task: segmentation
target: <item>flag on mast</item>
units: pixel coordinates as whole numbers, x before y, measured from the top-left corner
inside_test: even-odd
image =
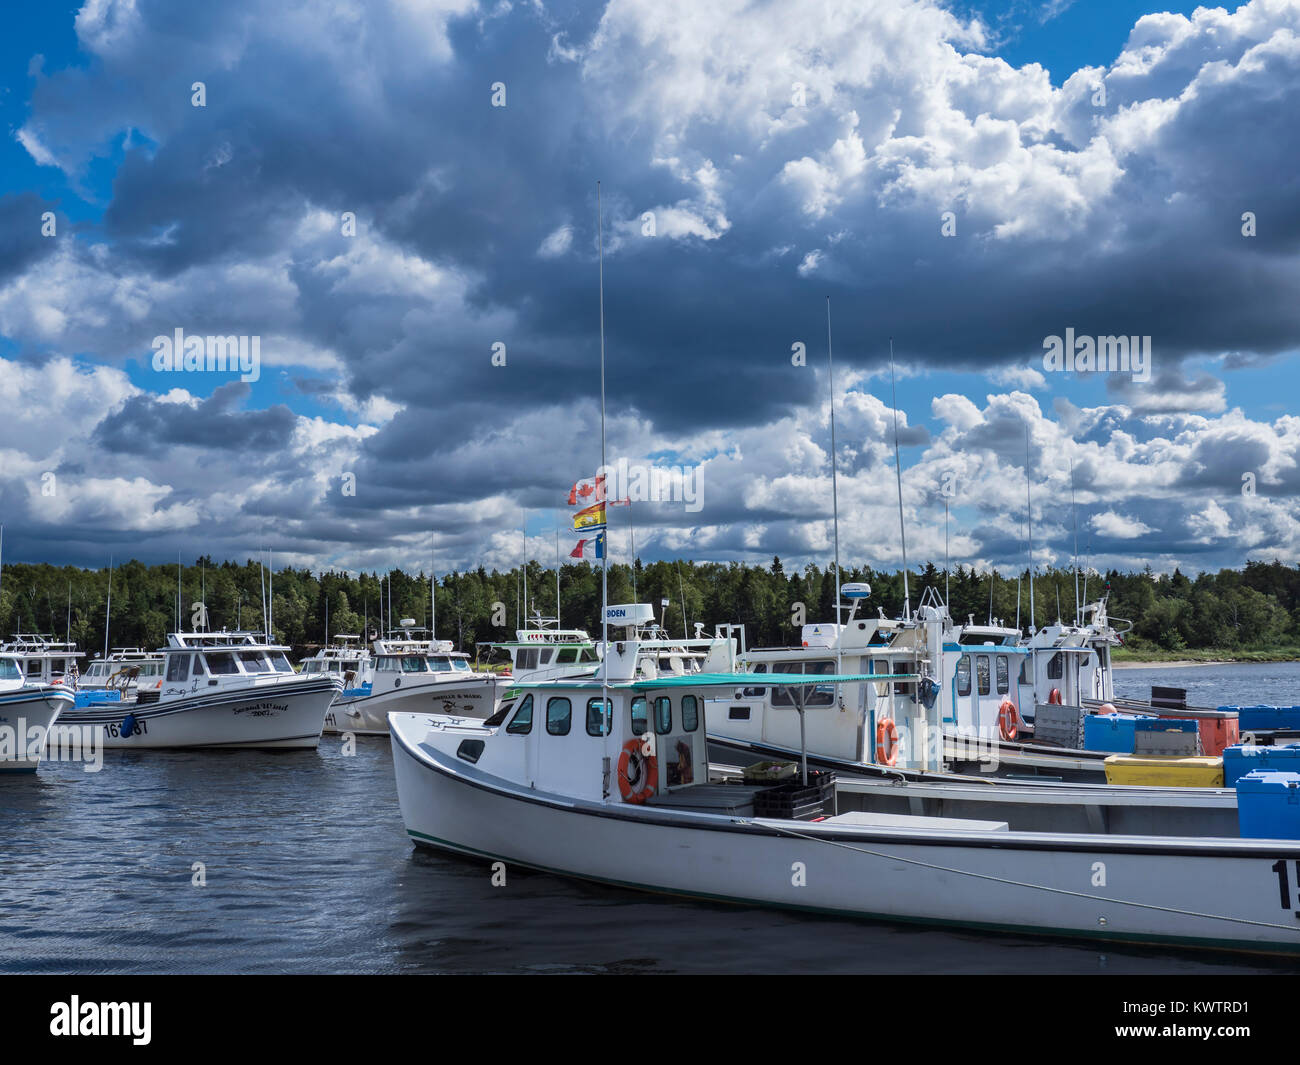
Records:
[[[580,559],[587,558],[604,559],[605,532],[601,532],[597,537],[580,539],[570,554],[571,558]]]
[[[603,530],[606,525],[606,515],[605,504],[603,501],[578,511],[573,518],[573,527],[575,531],[591,530],[592,531]]]

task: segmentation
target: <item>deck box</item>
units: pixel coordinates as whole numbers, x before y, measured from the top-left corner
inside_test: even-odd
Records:
[[[1139,719],[1139,715],[1105,714],[1103,715],[1089,715],[1084,722],[1084,749],[1124,754],[1133,754],[1135,726]],[[1141,719],[1158,720],[1150,715],[1141,715]]]
[[[1267,746],[1238,744],[1225,748],[1223,755],[1226,786],[1234,786],[1239,779],[1253,771],[1300,772],[1300,745]]]
[[[1300,840],[1300,773],[1256,770],[1240,778],[1237,782],[1239,832],[1242,838],[1259,839]]]
[[[1223,758],[1217,757],[1160,758],[1121,755],[1111,755],[1105,759],[1105,771],[1108,784],[1172,787],[1223,787]]]
[[[1244,731],[1287,729],[1300,729],[1300,706],[1276,706],[1257,705],[1236,707],[1219,707],[1220,711],[1237,709],[1239,728]]]
[[[1151,719],[1138,719],[1134,724],[1134,744],[1132,753],[1139,756],[1156,757],[1194,757],[1201,753],[1199,746],[1199,727],[1197,721],[1184,719],[1155,718]]]

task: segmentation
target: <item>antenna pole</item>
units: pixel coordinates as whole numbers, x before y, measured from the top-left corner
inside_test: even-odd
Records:
[[[898,413],[897,408],[894,364],[893,341],[890,336],[891,395],[893,410],[894,439],[900,530],[900,538],[902,551],[904,604],[904,620],[910,619],[910,595],[908,582],[907,555],[901,484],[901,461],[899,455]]]
[[[1082,616],[1079,592],[1079,561],[1077,511],[1075,496],[1075,485],[1073,475],[1073,465],[1071,456],[1070,461],[1070,479],[1072,512],[1074,528],[1074,574],[1075,608],[1075,622],[1076,626],[1081,624]]]
[[[108,587],[106,613],[106,621],[104,645],[104,657],[106,661],[108,657],[109,641],[109,632],[111,613],[111,598],[113,566],[113,558],[111,554],[110,559],[110,571],[108,577]]]
[[[1029,603],[1030,629],[1031,635],[1036,628],[1035,621],[1034,586],[1033,584],[1034,568],[1032,549],[1032,505],[1030,463],[1030,445],[1029,428],[1027,424],[1026,429],[1026,462],[1025,466],[1027,490],[1027,538],[1029,557]]]
[[[837,474],[835,420],[835,390],[833,370],[833,354],[831,324],[831,308],[829,295],[826,302],[828,351],[828,377],[830,405],[830,434],[833,511],[834,555],[835,576],[834,585],[836,625],[840,624],[841,616],[840,591],[840,569],[838,515]]]
[[[599,302],[599,334],[601,401],[601,475],[607,475],[606,434],[605,321],[603,295],[603,208],[601,184],[598,180],[597,184],[598,206],[598,218],[597,233],[598,240]],[[604,544],[601,553],[602,568],[601,609],[602,643],[603,648],[601,676],[602,684],[602,708],[608,720],[610,710],[608,692],[608,665],[610,650],[608,638],[608,557],[610,552],[608,487],[606,483],[605,492],[605,531],[597,534],[597,545]],[[612,721],[605,731],[607,738],[612,732]],[[598,476],[597,484],[605,483]]]
[[[950,554],[949,543],[949,503],[945,496],[945,607],[951,617],[949,590]]]
[[[527,573],[528,557],[526,523],[527,519],[526,508],[523,512],[522,542],[523,550],[523,573],[522,577],[523,587],[523,615],[525,628],[528,623],[528,596]]]
[[[431,641],[436,642],[436,574],[434,571],[435,561],[431,552],[431,558],[430,593],[431,597],[430,618],[430,635]]]
[[[557,519],[555,530],[556,560],[556,624],[557,630],[561,625],[561,611],[560,606],[561,600],[560,596],[561,590],[561,565],[560,542],[560,527]]]

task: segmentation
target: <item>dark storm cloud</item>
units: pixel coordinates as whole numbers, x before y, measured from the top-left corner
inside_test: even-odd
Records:
[[[246,383],[234,381],[217,388],[209,398],[194,405],[165,402],[144,394],[133,396],[119,409],[106,416],[96,427],[94,440],[110,452],[130,454],[165,453],[169,447],[184,446],[209,449],[214,461],[228,462],[231,456],[278,454],[288,446],[295,424],[295,417],[288,407],[280,405],[264,410],[239,410],[239,406],[252,391]]]

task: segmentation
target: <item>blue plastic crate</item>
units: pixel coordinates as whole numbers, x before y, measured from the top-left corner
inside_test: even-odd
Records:
[[[1139,721],[1158,719],[1150,715],[1137,716],[1133,715],[1107,714],[1103,715],[1089,715],[1084,722],[1084,749],[1124,754],[1133,754],[1135,729]]]
[[[1237,744],[1225,748],[1223,752],[1225,780],[1225,786],[1234,786],[1237,780],[1253,771],[1300,772],[1300,745],[1264,746]]]
[[[1300,840],[1300,773],[1256,770],[1238,779],[1236,786],[1238,805],[1239,834],[1242,838]]]
[[[1269,706],[1260,705],[1238,707],[1239,730],[1244,731],[1286,729],[1300,729],[1300,706]]]

